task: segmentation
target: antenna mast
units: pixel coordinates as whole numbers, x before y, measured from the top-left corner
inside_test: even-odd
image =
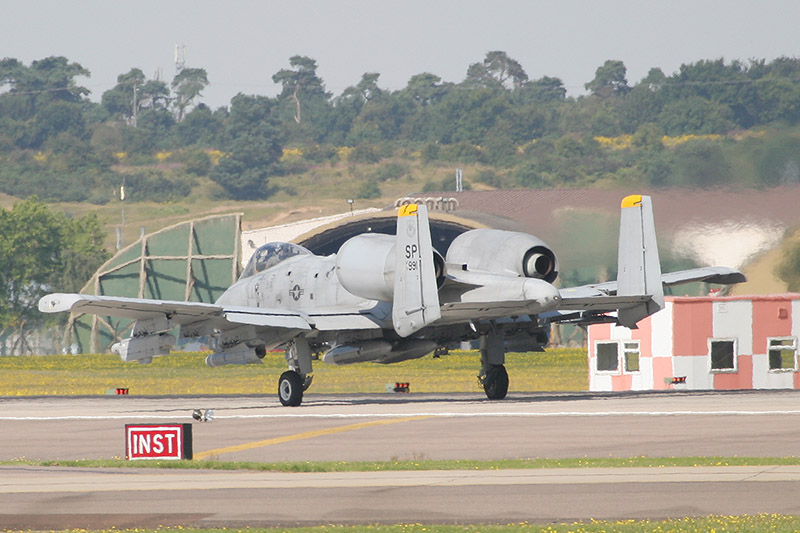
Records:
[[[174,59],[175,65],[176,75],[180,73],[184,69],[185,65],[185,53],[186,45],[178,45],[176,42],[174,49]]]

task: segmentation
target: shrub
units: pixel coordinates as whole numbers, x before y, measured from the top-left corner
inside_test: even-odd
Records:
[[[378,147],[372,144],[365,143],[361,143],[356,146],[350,154],[348,160],[352,162],[375,163],[379,162],[381,160],[381,156],[379,152]]]
[[[399,179],[409,174],[409,169],[408,165],[394,162],[390,162],[379,167],[372,175],[373,179],[379,182],[383,182],[392,179]]]
[[[210,156],[203,151],[192,151],[186,156],[185,160],[186,172],[199,176],[207,176],[212,168],[212,161]]]
[[[368,199],[379,198],[381,194],[380,188],[377,182],[373,180],[368,180],[363,183],[356,193],[356,198],[364,199]]]

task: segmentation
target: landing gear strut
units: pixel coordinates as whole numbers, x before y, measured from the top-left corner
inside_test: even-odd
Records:
[[[310,375],[312,371],[312,354],[308,343],[305,339],[297,338],[290,344],[285,353],[285,358],[290,369],[280,376],[278,384],[278,397],[283,406],[298,406],[302,403],[303,393],[311,384],[313,376]]]
[[[503,334],[493,329],[486,334],[480,336],[480,342],[481,361],[482,367],[479,376],[479,381],[483,387],[488,399],[497,400],[505,398],[508,390],[509,380],[507,372],[504,366],[505,359]]]

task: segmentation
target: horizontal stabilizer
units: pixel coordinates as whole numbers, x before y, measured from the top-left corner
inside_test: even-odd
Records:
[[[662,275],[662,281],[665,286],[671,286],[693,282],[702,282],[726,285],[741,283],[747,281],[746,276],[737,270],[726,267],[704,267],[668,273]]]

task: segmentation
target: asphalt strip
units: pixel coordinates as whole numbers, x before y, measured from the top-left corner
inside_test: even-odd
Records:
[[[401,471],[308,473],[184,471],[137,472],[134,476],[129,472],[91,470],[50,469],[46,470],[16,467],[0,467],[0,494],[27,493],[72,493],[97,492],[219,489],[341,488],[447,486],[538,485],[646,483],[679,483],[800,481],[800,465],[755,466],[703,467],[549,469],[463,471]]]
[[[592,417],[635,416],[659,417],[680,416],[755,416],[800,415],[800,410],[735,410],[701,411],[686,410],[676,411],[596,411],[592,412],[576,411],[544,412],[492,412],[470,413],[447,412],[387,413],[285,413],[249,414],[245,415],[233,414],[225,414],[223,410],[215,409],[214,419],[287,419],[302,418],[317,419],[412,418],[474,418],[499,417],[516,418]],[[53,416],[28,416],[24,417],[0,416],[0,421],[45,421],[68,420],[148,420],[176,419],[176,415],[143,415],[132,413],[123,415],[75,415]],[[191,413],[187,413],[187,418],[191,418]]]

